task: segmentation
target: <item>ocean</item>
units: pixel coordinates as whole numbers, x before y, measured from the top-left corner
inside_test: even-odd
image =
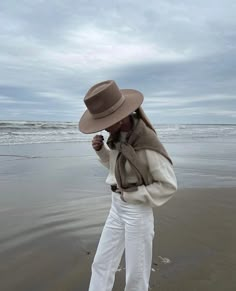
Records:
[[[49,143],[78,142],[85,142],[90,141],[93,135],[86,135],[79,132],[78,127],[78,123],[74,122],[55,122],[33,121],[0,121],[0,145],[32,144]],[[217,142],[232,141],[236,141],[236,125],[230,124],[187,124],[167,125],[160,124],[158,125],[154,125],[161,140],[168,143],[174,143],[189,142],[196,142],[213,141]],[[102,134],[106,137],[107,133],[103,130]]]

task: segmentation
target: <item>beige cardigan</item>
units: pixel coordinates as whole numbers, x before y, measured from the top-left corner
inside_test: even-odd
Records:
[[[133,192],[123,192],[123,196],[125,200],[129,203],[135,204],[144,203],[148,204],[153,207],[157,207],[162,205],[168,201],[172,197],[174,193],[177,189],[177,182],[173,167],[170,163],[165,157],[158,153],[152,150],[137,150],[137,154],[140,160],[149,165],[149,174],[150,184],[146,186],[138,186],[138,190]],[[107,168],[109,169],[109,172],[106,181],[107,184],[112,185],[117,184],[115,176],[115,165],[118,152],[117,150],[111,150],[104,144],[101,150],[96,152],[99,157],[100,162]],[[127,160],[125,168],[127,175],[127,182],[132,183],[136,182],[136,178],[134,174],[132,174],[131,168],[129,163]]]

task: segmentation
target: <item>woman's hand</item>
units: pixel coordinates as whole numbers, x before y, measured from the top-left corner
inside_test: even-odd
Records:
[[[103,140],[104,142],[104,137],[101,135],[97,135],[93,137],[92,142],[92,146],[94,150],[99,151],[100,151],[104,143]]]

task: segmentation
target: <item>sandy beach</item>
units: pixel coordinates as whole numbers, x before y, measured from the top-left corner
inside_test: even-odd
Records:
[[[78,144],[30,145],[10,147],[1,146],[0,183],[0,291],[84,291],[88,289],[91,265],[102,228],[109,210],[110,200],[109,188],[104,183],[106,172],[98,163],[95,156],[86,143]],[[236,187],[221,187],[213,184],[214,177],[209,180],[204,176],[205,170],[215,166],[217,161],[205,168],[197,164],[191,168],[192,179],[195,171],[198,182],[194,187],[184,187],[190,183],[186,178],[190,163],[184,168],[184,162],[178,154],[178,146],[169,145],[177,162],[176,171],[180,186],[178,191],[170,201],[160,208],[154,210],[155,216],[155,234],[153,263],[149,290],[158,291],[236,290],[236,279],[234,275],[236,264],[236,237],[235,233],[236,209]],[[125,266],[122,261],[116,277],[114,291],[122,291],[124,286]],[[230,178],[228,167],[217,168],[217,176]],[[205,187],[197,187],[201,184],[199,180],[202,175]],[[223,159],[219,158],[219,163],[223,163]],[[228,166],[233,168],[233,163]]]

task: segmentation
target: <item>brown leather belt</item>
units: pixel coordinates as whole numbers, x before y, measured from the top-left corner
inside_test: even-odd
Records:
[[[116,193],[121,194],[121,192],[117,186],[118,185],[111,185],[111,191]]]

